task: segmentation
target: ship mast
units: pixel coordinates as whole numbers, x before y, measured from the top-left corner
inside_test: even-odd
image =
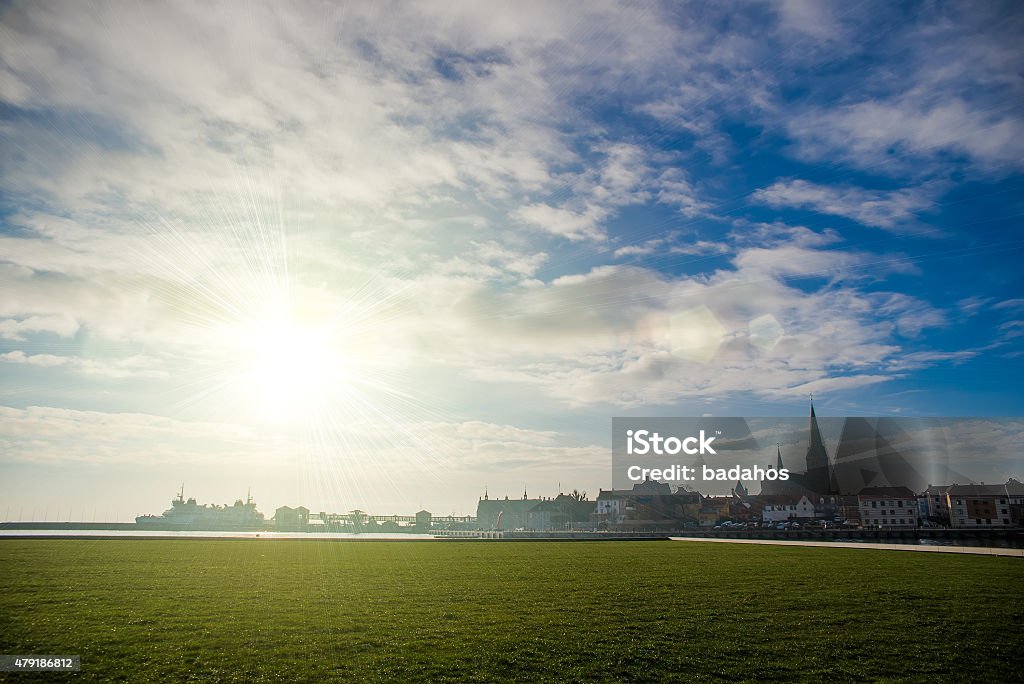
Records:
[[[181,487],[178,494],[178,499],[176,499],[180,502],[184,502],[183,493],[184,488],[184,484],[182,483]]]

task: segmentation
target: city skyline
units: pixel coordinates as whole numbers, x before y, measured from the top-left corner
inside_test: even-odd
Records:
[[[384,512],[467,513],[486,484],[554,494],[558,482],[593,493],[610,484],[612,416],[804,416],[809,393],[826,416],[1024,416],[1024,395],[1009,379],[1023,374],[1024,284],[1021,273],[1024,58],[1017,44],[1024,22],[1012,3],[977,5],[779,3],[775,4],[357,4],[83,5],[6,3],[0,11],[0,491],[8,508],[117,509],[118,520],[156,511],[184,481],[201,501],[234,500],[251,487],[259,500],[331,511],[331,503]]]

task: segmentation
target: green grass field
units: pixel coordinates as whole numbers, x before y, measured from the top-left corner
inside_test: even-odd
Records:
[[[81,654],[82,674],[7,674],[8,681],[479,681],[737,681],[794,680],[1021,681],[1024,664],[1024,564],[1019,559],[884,551],[665,542],[336,542],[248,540],[0,540],[0,654]]]

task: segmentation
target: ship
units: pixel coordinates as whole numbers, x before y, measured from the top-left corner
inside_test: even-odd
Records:
[[[264,515],[256,510],[256,506],[249,492],[245,502],[240,499],[230,506],[222,506],[207,504],[199,505],[194,497],[184,499],[184,484],[171,503],[171,507],[161,515],[143,515],[135,518],[136,526],[149,529],[172,530],[230,531],[249,530],[262,530],[267,528]]]

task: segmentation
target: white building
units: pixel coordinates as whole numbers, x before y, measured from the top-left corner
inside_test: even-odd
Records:
[[[862,528],[912,529],[917,526],[918,505],[917,498],[911,490],[906,487],[875,487],[863,489],[857,496]]]
[[[609,524],[622,524],[626,518],[628,498],[630,492],[623,490],[601,491],[596,501],[595,515],[598,522],[605,522]]]
[[[815,518],[815,511],[814,504],[805,496],[801,496],[798,501],[795,497],[788,497],[775,495],[770,497],[770,502],[765,504],[761,513],[762,521],[768,523],[785,522],[804,519],[809,520]]]

